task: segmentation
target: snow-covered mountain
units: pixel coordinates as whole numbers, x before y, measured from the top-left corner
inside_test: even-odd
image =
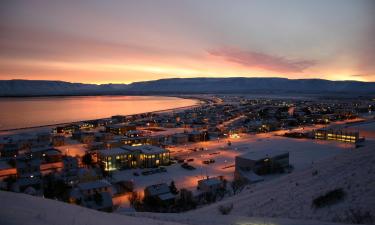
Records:
[[[370,94],[375,93],[375,82],[341,81],[333,81],[317,79],[300,79],[294,80],[283,78],[239,78],[181,78],[165,79],[141,82],[135,82],[128,85],[124,84],[105,84],[99,85],[91,84],[73,83],[58,81],[20,80],[4,80],[0,81],[0,96],[25,96],[48,95],[87,95],[110,94],[152,94],[205,93],[301,93],[325,93]]]

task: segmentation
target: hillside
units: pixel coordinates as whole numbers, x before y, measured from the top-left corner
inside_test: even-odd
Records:
[[[109,225],[107,224],[116,225],[146,225],[150,224],[169,225],[181,225],[180,223],[156,221],[152,219],[131,217],[115,214],[101,212],[85,208],[78,206],[52,200],[21,194],[0,191],[1,210],[0,211],[0,224],[3,225]]]
[[[262,93],[266,94],[293,93],[319,94],[323,93],[358,94],[371,94],[375,93],[375,82],[341,81],[333,81],[318,79],[298,79],[294,80],[283,78],[244,78],[238,77],[236,78],[181,78],[165,79],[141,82],[135,82],[128,85],[124,84],[105,84],[99,85],[91,84],[73,83],[57,81],[19,80],[0,80],[0,96],[29,96],[52,95],[92,95],[115,94],[182,94],[215,93]]]
[[[348,212],[352,209],[364,213],[369,212],[374,218],[375,212],[375,160],[374,141],[370,140],[366,142],[366,147],[359,148],[353,151],[348,151],[333,158],[315,162],[310,168],[289,174],[277,179],[252,185],[239,194],[228,198],[222,201],[186,213],[176,214],[138,213],[119,212],[110,214],[96,211],[47,199],[20,194],[0,191],[0,197],[2,208],[0,212],[0,225],[7,225],[20,224],[27,225],[45,225],[53,224],[58,225],[73,224],[77,225],[96,224],[131,224],[138,225],[157,224],[161,225],[184,224],[194,225],[213,224],[219,225],[240,224],[254,225],[259,224],[300,225],[330,225],[334,222],[352,223],[353,216]],[[346,194],[345,198],[340,202],[332,205],[317,209],[312,207],[313,199],[335,188],[342,188]],[[221,215],[218,210],[219,205],[229,205],[233,203],[233,209],[229,215]]]
[[[349,151],[333,158],[317,162],[308,169],[290,174],[278,179],[253,185],[239,194],[216,203],[199,209],[182,214],[164,214],[136,213],[139,215],[160,219],[167,219],[170,221],[180,221],[185,223],[197,225],[211,220],[215,218],[220,221],[215,224],[226,224],[241,220],[245,220],[250,217],[263,218],[258,221],[266,221],[273,224],[272,218],[280,222],[284,218],[300,220],[329,221],[333,222],[352,223],[358,213],[353,216],[349,210],[360,211],[363,215],[367,212],[371,214],[374,223],[375,209],[375,158],[374,143],[367,143],[367,147],[360,148],[354,151]],[[336,188],[342,188],[347,195],[342,201],[332,205],[317,209],[312,206],[312,201],[317,197],[322,195]],[[233,209],[229,215],[220,215],[218,208],[221,205],[230,205],[233,204]],[[318,171],[316,175],[312,175],[314,171]],[[320,222],[317,224],[324,224],[324,222]]]
[[[169,217],[165,214],[145,214],[144,216],[140,214],[129,216],[112,213],[106,213],[93,210],[52,200],[21,194],[0,191],[0,197],[2,208],[0,211],[0,224],[3,225],[77,225],[105,225],[109,224],[114,225],[171,225],[194,224],[198,225],[215,224],[223,224],[228,225],[237,224],[256,225],[265,223],[269,224],[288,225],[338,225],[335,223],[323,223],[319,221],[293,220],[287,219],[263,218],[252,218],[240,216],[212,216],[205,214],[198,215],[194,217],[186,217],[185,214],[173,214],[173,217]]]

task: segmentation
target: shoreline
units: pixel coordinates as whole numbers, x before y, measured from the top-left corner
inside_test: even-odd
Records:
[[[194,100],[197,102],[195,104],[187,106],[158,110],[146,112],[131,114],[119,114],[121,115],[128,116],[132,116],[150,113],[161,114],[166,113],[170,113],[176,111],[181,111],[190,109],[198,107],[209,102],[209,100],[207,99],[197,97],[189,96],[162,96],[165,97],[173,97],[183,99],[189,99]],[[51,124],[50,124],[35,126],[17,128],[5,129],[0,129],[0,136],[3,135],[7,135],[8,131],[11,135],[13,132],[18,133],[19,130],[20,131],[25,130],[26,133],[28,130],[48,128],[52,128],[58,126],[65,125],[87,121],[94,120],[107,119],[112,117],[105,117],[103,118],[99,118],[83,120],[66,122]],[[43,96],[46,97],[52,97],[50,96]],[[79,96],[73,96],[76,97],[81,97]],[[81,96],[84,97],[88,97],[86,96]],[[58,96],[53,96],[56,97]]]

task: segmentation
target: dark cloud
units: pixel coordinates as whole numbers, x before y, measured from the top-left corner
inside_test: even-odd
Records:
[[[228,61],[237,63],[247,67],[254,68],[259,68],[272,71],[283,72],[301,72],[306,69],[316,64],[315,62],[310,60],[292,60],[277,56],[270,55],[263,53],[251,51],[245,51],[232,48],[221,48],[223,49],[212,50],[208,50],[208,53],[212,55],[222,57]]]

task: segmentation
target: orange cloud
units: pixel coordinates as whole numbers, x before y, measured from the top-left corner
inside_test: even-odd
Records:
[[[221,48],[223,49],[211,50],[207,51],[212,55],[222,57],[228,61],[237,63],[250,68],[258,68],[273,71],[284,73],[284,72],[289,73],[303,72],[306,69],[316,64],[315,62],[310,60],[292,60],[277,56],[269,55],[264,53],[249,51],[245,51],[232,48]]]

